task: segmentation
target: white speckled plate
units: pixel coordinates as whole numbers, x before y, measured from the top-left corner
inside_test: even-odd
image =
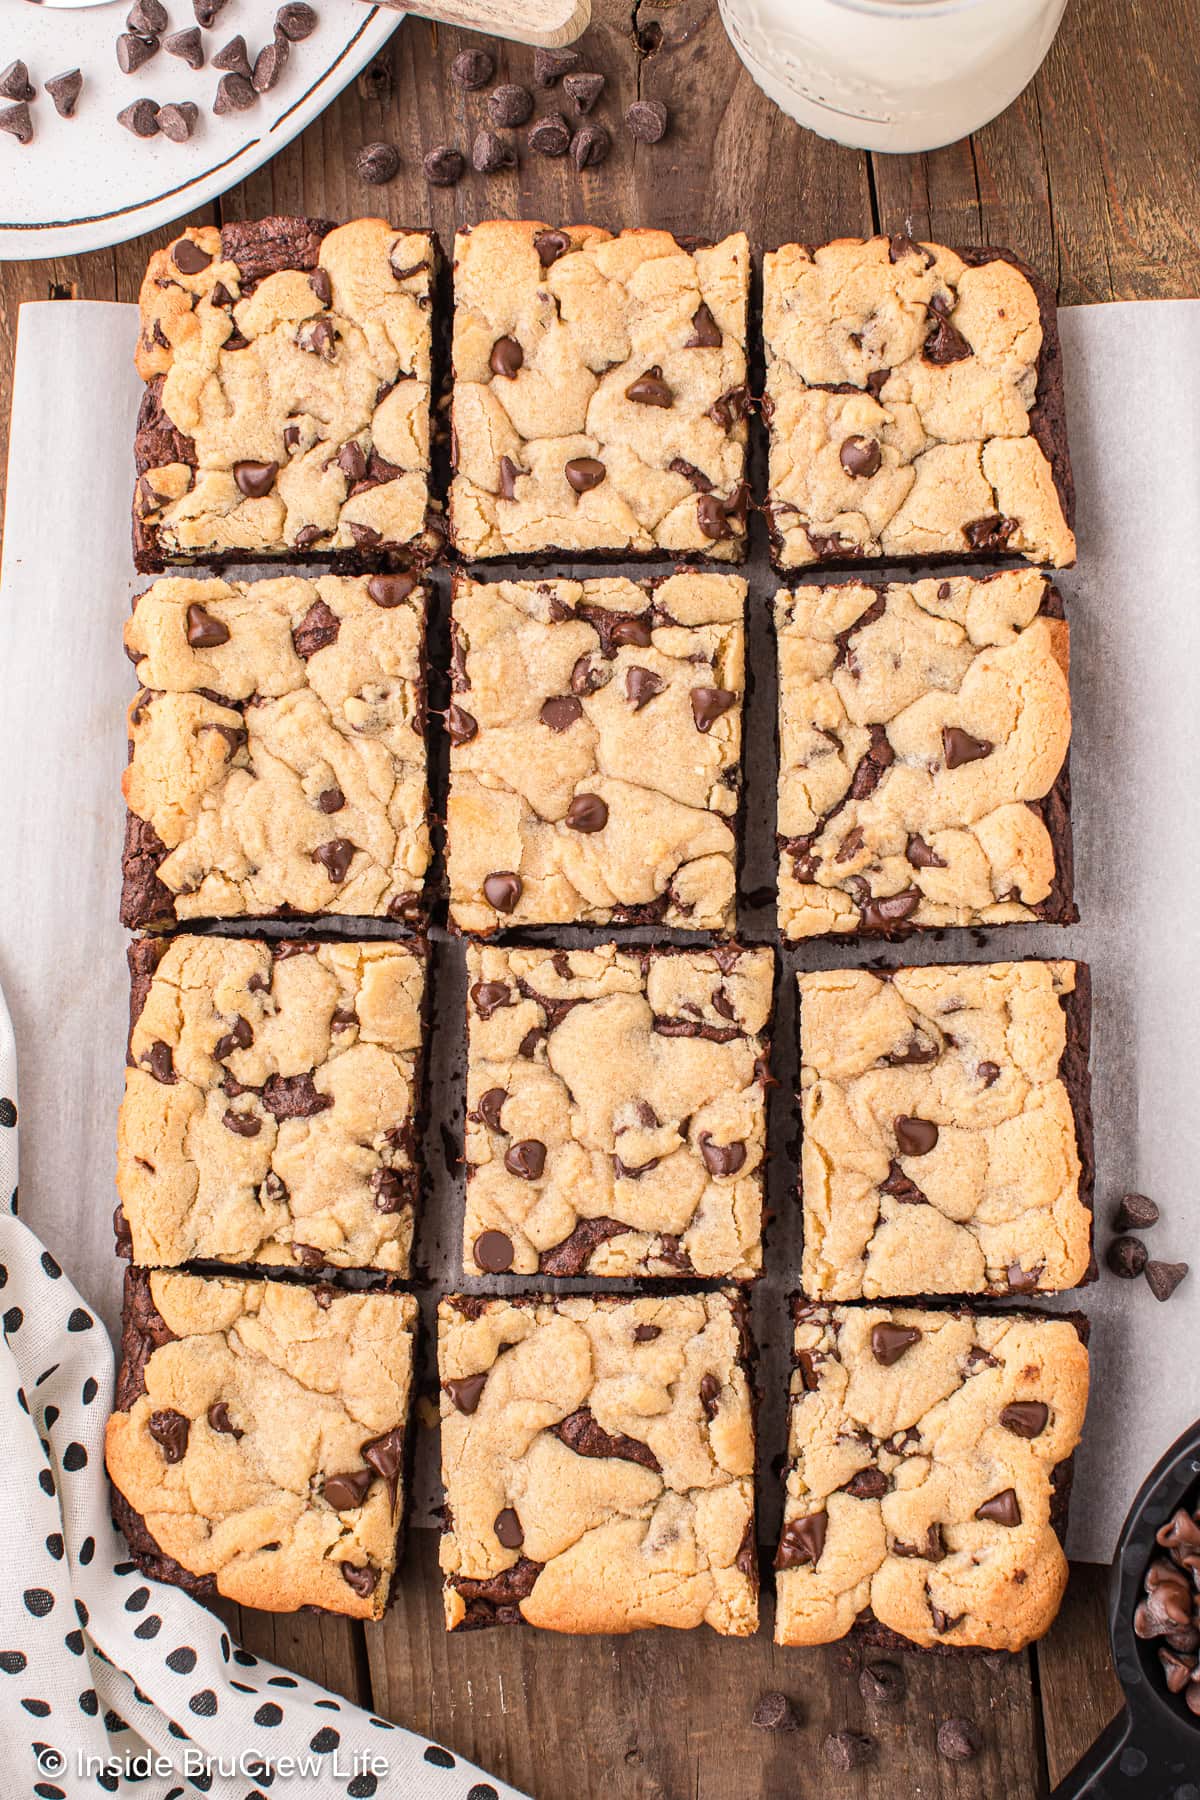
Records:
[[[211,57],[236,35],[244,35],[251,61],[270,38],[279,0],[228,0],[212,29],[202,32],[207,64],[197,71],[162,49],[131,76],[120,72],[114,48],[133,0],[114,0],[82,10],[57,10],[23,0],[0,0],[0,66],[18,58],[27,64],[38,96],[30,104],[35,136],[27,146],[0,132],[0,259],[17,260],[85,252],[121,242],[156,228],[208,202],[256,169],[314,119],[384,44],[404,15],[355,0],[312,0],[320,24],[306,41],[294,43],[281,81],[249,110],[215,116],[210,108],[221,72],[210,68]],[[162,104],[191,100],[201,109],[195,130],[189,141],[178,145],[161,136],[139,140],[117,122],[117,112],[143,96]],[[60,118],[42,85],[45,79],[78,66],[85,80],[74,118]],[[170,34],[196,25],[191,0],[166,0]]]

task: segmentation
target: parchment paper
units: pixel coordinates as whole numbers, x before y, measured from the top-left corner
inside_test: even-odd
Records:
[[[1079,515],[1080,566],[1060,579],[1072,625],[1073,781],[1079,926],[994,930],[982,950],[970,933],[948,932],[939,944],[915,938],[888,960],[944,961],[1049,954],[1085,958],[1093,967],[1098,1249],[1103,1254],[1116,1197],[1131,1187],[1153,1195],[1164,1215],[1149,1237],[1152,1256],[1199,1263],[1200,949],[1195,895],[1200,876],[1200,559],[1200,300],[1072,308],[1061,315]],[[129,557],[131,442],[140,389],[132,364],[137,315],[131,306],[59,302],[24,305],[20,314],[0,611],[0,971],[18,1034],[23,1123],[20,1207],[115,1329],[122,1271],[112,1252],[114,1137],[127,1024],[126,935],[117,923],[126,707],[134,689],[120,634],[135,583]],[[1070,1551],[1083,1560],[1108,1561],[1130,1497],[1156,1457],[1199,1411],[1200,1265],[1166,1305],[1142,1282],[1101,1281],[1057,1304],[1082,1307],[1092,1316],[1093,1396],[1074,1487]],[[800,1240],[791,1143],[795,1136],[794,971],[869,960],[880,947],[832,945],[781,956],[772,1121],[771,1230],[753,1309],[765,1398],[760,1418],[761,1540],[775,1533],[779,1507],[771,1462],[781,1448],[788,1342],[785,1296],[797,1284]],[[459,1276],[462,964],[458,947],[435,946],[435,1035],[427,1203],[417,1247],[435,1288],[463,1285]],[[772,885],[774,661],[767,616],[774,583],[760,544],[750,568],[752,692],[747,707],[747,892]],[[415,1523],[426,1523],[436,1488],[433,1432],[422,1432]],[[743,909],[742,936],[769,939],[769,903]]]

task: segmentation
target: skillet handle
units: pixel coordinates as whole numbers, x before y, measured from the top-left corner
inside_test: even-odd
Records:
[[[1122,1800],[1132,1800],[1142,1790],[1119,1770],[1119,1762],[1131,1736],[1133,1723],[1129,1707],[1125,1706],[1110,1722],[1089,1750],[1069,1774],[1051,1791],[1050,1800],[1083,1800],[1084,1795],[1094,1800],[1106,1800],[1117,1795],[1119,1781]]]

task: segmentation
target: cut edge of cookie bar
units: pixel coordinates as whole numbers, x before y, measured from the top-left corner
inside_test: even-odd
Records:
[[[1065,1038],[1056,1076],[1065,1091],[1073,1123],[1072,1140],[1079,1167],[1074,1189],[1074,1233],[1070,1243],[1074,1280],[1041,1286],[1042,1264],[1026,1271],[1019,1259],[1008,1266],[1004,1285],[989,1284],[971,1291],[936,1287],[932,1280],[909,1293],[898,1291],[879,1296],[837,1292],[813,1279],[813,1265],[808,1250],[812,1207],[805,1194],[806,1149],[802,1124],[796,1188],[802,1209],[805,1249],[801,1262],[805,1296],[815,1304],[915,1305],[921,1296],[932,1297],[934,1304],[973,1304],[984,1298],[1018,1300],[1028,1296],[1072,1291],[1096,1281],[1098,1272],[1094,1251],[1094,1151],[1090,1064],[1092,986],[1090,965],[1076,960],[1029,957],[1020,962],[924,965],[915,970],[908,967],[801,973],[797,975],[797,1027],[800,1071],[807,1067],[804,1038],[804,987],[846,975],[883,980],[909,973],[955,976],[974,969],[1009,971],[1028,965],[1071,970],[1072,987],[1056,996],[1064,1018]],[[905,1170],[895,1162],[893,1172],[904,1182]],[[988,1086],[1000,1071],[989,1070]],[[826,1160],[818,1157],[818,1175]]]
[[[531,946],[469,945],[466,1010],[467,1076],[466,1198],[462,1234],[463,1269],[470,1277],[512,1273],[523,1278],[652,1279],[669,1283],[690,1279],[751,1284],[762,1276],[766,1206],[767,1128],[766,1115],[775,964],[772,947],[730,943],[714,948],[602,943],[568,950]],[[533,1025],[517,1052],[520,1059],[530,1038],[544,1040],[577,1005],[590,1005],[587,993],[565,1001],[541,994],[511,969],[513,958],[551,968],[560,981],[601,982],[605,971],[625,959],[641,965],[637,999],[649,1001],[649,984],[655,964],[709,962],[715,979],[713,1017],[705,1020],[691,1002],[683,1001],[676,1016],[662,1015],[662,1037],[706,1038],[719,1044],[743,1039],[753,1056],[752,1086],[758,1088],[760,1113],[748,1136],[756,1162],[750,1173],[757,1199],[754,1242],[741,1241],[737,1254],[695,1266],[688,1239],[702,1208],[702,1193],[682,1234],[629,1223],[608,1214],[578,1215],[567,1237],[538,1252],[511,1212],[481,1199],[483,1165],[470,1160],[476,1131],[497,1142],[490,1162],[499,1162],[504,1141],[503,1167],[511,1176],[530,1185],[532,1211],[538,1206],[535,1187],[547,1166],[547,1145],[536,1138],[511,1140],[501,1119],[508,1092],[482,1086],[477,1026],[508,1005],[508,995],[540,1005],[547,1026]],[[700,1156],[712,1182],[726,1182],[729,1234],[738,1235],[738,1196],[747,1144],[731,1137],[719,1143],[700,1132]],[[766,1014],[757,1030],[735,1028],[732,1004],[723,985],[748,958],[750,980],[766,981]],[[646,1100],[645,1084],[635,1078],[633,1090],[621,1104],[627,1115]],[[636,1169],[618,1168],[618,1175],[634,1181],[658,1167],[658,1154]],[[598,1052],[601,1068],[619,1062],[619,1047],[610,1043]],[[688,1148],[694,1111],[682,1124],[678,1149]],[[573,1113],[580,1105],[580,1077],[567,1088]],[[531,1073],[536,1070],[540,1041],[529,1048]],[[630,1026],[621,1024],[617,1037],[628,1043]],[[573,958],[587,959],[577,976]],[[487,965],[502,965],[504,981]],[[572,1136],[560,1147],[569,1150],[578,1143]]]
[[[1083,1426],[1089,1387],[1088,1320],[1083,1314],[916,1303],[828,1305],[790,1296],[794,1333],[788,1405],[788,1448],[783,1468],[784,1518],[776,1559],[776,1644],[805,1647],[850,1637],[867,1649],[940,1655],[1018,1652],[1051,1628],[1066,1588],[1067,1564],[1064,1547],[1075,1456]],[[801,1492],[799,1444],[805,1396],[821,1394],[823,1367],[842,1360],[820,1346],[820,1334],[832,1328],[835,1342],[850,1321],[874,1320],[860,1353],[861,1371],[877,1366],[883,1383],[928,1331],[969,1323],[971,1336],[949,1384],[924,1370],[928,1398],[911,1423],[880,1439],[848,1419],[844,1387],[814,1414],[808,1443],[819,1437],[819,1506]],[[962,1423],[941,1412],[968,1382],[980,1382],[980,1438],[990,1437],[974,1468],[959,1446]],[[895,1496],[894,1512],[929,1512],[928,1497],[966,1514],[960,1519],[913,1520],[913,1540],[898,1541],[883,1517],[883,1506]],[[911,1483],[892,1480],[906,1462],[913,1429],[935,1414],[932,1442],[917,1455]],[[1009,1330],[1019,1332],[1014,1373],[978,1339],[980,1331],[996,1349]],[[1037,1510],[1036,1529],[1008,1562],[1008,1532],[1029,1528],[1022,1503]],[[945,1430],[952,1445],[938,1482],[937,1430]],[[879,1417],[906,1418],[899,1389]],[[875,1453],[855,1464],[855,1449],[870,1443]],[[829,1580],[822,1584],[821,1565],[829,1550]],[[1050,1448],[1040,1455],[1036,1444],[1049,1432]],[[893,1466],[880,1468],[880,1450]]]
[[[824,826],[854,794],[850,788],[805,836],[789,836],[777,828],[777,924],[784,942],[799,943],[810,939],[903,941],[914,933],[947,929],[992,929],[1011,923],[1073,924],[1080,918],[1074,897],[1074,853],[1071,814],[1070,749],[1070,701],[1067,697],[1067,746],[1055,781],[1041,798],[1017,801],[1036,817],[1044,831],[1051,864],[1049,892],[1034,904],[1001,900],[994,904],[1019,908],[1010,917],[988,918],[973,910],[967,919],[919,918],[924,891],[918,882],[923,864],[914,864],[908,887],[894,894],[859,900],[856,912],[838,913],[835,920],[804,930],[805,897],[844,893],[839,886],[803,881],[797,872],[799,862]],[[773,627],[778,645],[794,628],[787,611],[801,592],[829,593],[858,588],[877,597],[844,634],[849,637],[894,590],[903,593],[921,586],[923,578],[915,572],[897,579],[871,578],[864,572],[776,590],[773,603]],[[1045,573],[1017,566],[982,574],[948,575],[943,582],[967,581],[976,592],[1014,580],[1041,583],[1041,601],[1030,625],[1045,619],[1057,628],[1050,654],[1065,680],[1069,675],[1070,636],[1061,594]],[[781,669],[775,718],[777,804],[780,814],[789,773],[783,754],[783,726],[790,690]],[[864,761],[872,763],[870,793],[890,761],[879,763],[872,747]],[[799,641],[813,642],[796,631]]]
[[[420,1315],[415,1296],[382,1289],[360,1293],[284,1280],[269,1282],[130,1267],[125,1274],[120,1352],[113,1410],[107,1423],[105,1448],[113,1522],[126,1538],[132,1559],[144,1573],[205,1601],[220,1597],[267,1612],[324,1611],[367,1621],[381,1618],[392,1598],[403,1545],[415,1435],[412,1416]],[[332,1308],[374,1300],[397,1312],[389,1342],[401,1337],[408,1347],[406,1372],[401,1371],[401,1419],[379,1435],[367,1434],[362,1448],[373,1453],[358,1469],[321,1471],[323,1481],[340,1475],[348,1483],[337,1535],[319,1534],[311,1558],[300,1557],[280,1574],[278,1542],[242,1548],[234,1537],[229,1562],[235,1573],[190,1568],[163,1548],[151,1529],[152,1500],[170,1490],[170,1467],[185,1460],[193,1431],[240,1441],[247,1431],[236,1427],[220,1397],[207,1404],[202,1369],[197,1373],[191,1395],[200,1409],[194,1418],[169,1408],[146,1416],[144,1432],[132,1423],[132,1414],[147,1391],[146,1368],[157,1352],[179,1340],[158,1307],[168,1305],[159,1283],[210,1289],[202,1335],[221,1329],[211,1311],[218,1287],[260,1290],[278,1305],[287,1294],[310,1300],[322,1316]],[[390,1491],[385,1531],[365,1531],[370,1543],[335,1558],[344,1520],[350,1520],[345,1536],[364,1524],[354,1519],[375,1491]],[[299,1503],[291,1523],[335,1509],[310,1491]],[[190,1495],[181,1478],[175,1496],[180,1503],[162,1513],[167,1521],[189,1509]],[[145,1494],[132,1497],[126,1490],[138,1486],[138,1464],[152,1457],[153,1470],[144,1474]],[[319,1342],[319,1321],[309,1320],[308,1344]],[[354,1574],[335,1578],[326,1571],[345,1566]],[[190,1372],[181,1359],[178,1371],[186,1388]],[[202,1547],[211,1541],[211,1531],[195,1538]]]
[[[774,568],[783,574],[811,566],[826,569],[869,568],[883,563],[926,564],[969,561],[1000,562],[1024,561],[1061,568],[1075,564],[1075,489],[1068,444],[1062,353],[1055,296],[1046,281],[1014,251],[1000,246],[946,246],[931,241],[920,243],[900,234],[888,240],[890,263],[907,254],[947,251],[972,270],[1000,261],[1015,270],[1028,284],[1036,300],[1042,340],[1037,363],[1036,389],[1025,435],[1037,444],[1060,515],[1048,528],[1055,541],[1021,553],[1007,549],[1011,521],[998,513],[975,522],[978,527],[991,526],[950,549],[905,552],[882,549],[866,554],[835,534],[816,537],[805,530],[810,555],[788,554],[777,518],[782,510],[795,510],[776,502],[770,476],[765,510]],[[838,239],[825,244],[788,244],[764,258],[765,304],[778,277],[778,259],[800,251],[811,258],[822,250],[886,240]],[[948,330],[962,341],[945,310],[931,314],[931,331]],[[764,408],[772,467],[776,441],[768,405]],[[774,350],[764,321],[764,336],[769,376]],[[871,393],[869,382],[861,388],[840,391]],[[945,360],[959,360],[953,348]],[[991,436],[981,442],[1005,441]]]
[[[121,865],[120,921],[128,930],[155,933],[239,920],[307,923],[332,918],[352,930],[355,920],[382,919],[420,934],[425,927],[431,902],[429,879],[433,857],[429,840],[430,774],[427,704],[427,644],[432,593],[427,574],[402,571],[350,574],[324,569],[314,574],[281,568],[263,570],[248,580],[189,569],[178,575],[160,576],[134,595],[125,629],[127,654],[138,663],[129,641],[141,604],[153,601],[161,588],[195,590],[195,604],[187,608],[187,632],[193,648],[214,648],[229,640],[229,630],[216,621],[224,636],[214,638],[203,600],[214,604],[227,597],[252,596],[258,583],[299,582],[313,590],[314,604],[300,625],[312,623],[313,639],[301,653],[306,663],[332,640],[326,634],[329,618],[314,617],[324,605],[318,586],[323,581],[364,585],[383,616],[400,607],[411,608],[417,618],[417,640],[411,682],[414,730],[422,749],[424,819],[408,846],[421,866],[413,888],[393,897],[385,911],[365,914],[341,910],[335,905],[307,911],[286,905],[261,910],[179,915],[176,902],[185,895],[162,882],[157,871],[172,853],[150,820],[135,811],[129,797],[136,758],[135,732],[147,709],[166,698],[196,696],[211,712],[194,736],[217,735],[228,744],[227,758],[237,754],[244,710],[255,696],[233,701],[203,685],[140,689],[127,709],[127,762],[120,781],[126,810]],[[326,862],[332,893],[337,858]],[[398,850],[405,841],[397,835]]]
[[[482,241],[502,259],[535,247],[544,274],[566,254],[615,246],[647,249],[665,243],[693,258],[733,247],[739,286],[737,343],[743,363],[740,378],[713,397],[711,406],[701,416],[739,445],[740,459],[737,476],[723,492],[681,452],[666,469],[694,489],[695,518],[690,532],[679,525],[667,543],[658,540],[663,518],[648,528],[635,519],[622,542],[516,542],[482,512],[468,531],[464,513],[515,496],[516,482],[531,470],[517,467],[511,456],[500,458],[500,489],[491,490],[459,471],[460,447],[471,428],[458,411],[460,390],[491,387],[492,377],[517,376],[523,364],[523,346],[504,332],[495,340],[483,380],[469,382],[452,367],[452,470],[447,510],[449,538],[455,555],[465,562],[517,559],[526,567],[566,560],[576,564],[634,561],[710,559],[735,565],[744,561],[749,545],[747,516],[750,509],[747,362],[749,348],[751,260],[746,234],[735,231],[720,241],[653,228],[629,227],[615,233],[585,223],[554,228],[543,221],[489,220],[458,229],[454,249],[455,273]],[[691,318],[691,337],[676,350],[720,348],[723,333],[705,299]],[[668,344],[630,381],[629,388],[654,381],[653,398],[641,397],[653,417],[672,402],[664,398],[663,365],[672,353]],[[506,413],[496,423],[509,449],[554,439],[521,437]],[[465,305],[459,298],[463,283],[456,278],[453,329],[454,347],[462,355]],[[596,485],[582,474],[570,483],[578,495],[573,511]],[[601,454],[608,446],[595,437],[579,445],[584,463],[595,464],[589,443]],[[513,369],[495,359],[514,343],[522,358]],[[664,516],[678,515],[687,498],[685,489]],[[585,431],[567,437],[589,438]],[[602,363],[598,379],[608,372]]]
[[[723,939],[736,931],[737,893],[745,847],[744,784],[746,673],[745,665],[747,581],[739,572],[682,566],[664,575],[563,578],[529,581],[503,575],[482,582],[466,574],[455,574],[451,610],[451,685],[454,698],[447,715],[450,750],[446,829],[448,927],[454,934],[483,941],[515,938],[548,944],[563,926],[602,931],[647,925]],[[696,840],[694,823],[683,833],[680,819],[663,820],[679,840],[680,853],[663,889],[652,900],[593,904],[578,890],[576,910],[561,916],[520,916],[527,869],[498,866],[514,860],[501,854],[496,862],[480,861],[478,874],[464,872],[463,844],[481,842],[499,799],[515,801],[517,863],[525,862],[525,828],[567,826],[569,815],[543,818],[525,792],[462,766],[464,749],[486,732],[463,702],[473,688],[462,624],[463,603],[513,590],[546,597],[551,616],[537,623],[546,634],[576,618],[596,630],[600,658],[610,661],[628,647],[645,647],[648,635],[628,635],[662,604],[677,604],[668,590],[700,588],[701,604],[687,606],[683,621],[668,612],[652,626],[693,632],[720,625],[728,635],[728,647],[712,661],[719,689],[693,688],[690,722],[684,711],[684,732],[704,732],[710,743],[724,743],[728,718],[736,727],[736,756],[720,770],[720,785],[733,795],[729,811],[663,791],[663,802],[720,827],[691,859],[683,851]],[[553,764],[556,737],[582,714],[581,703],[609,685],[583,671],[583,685],[577,686],[578,664],[571,675],[569,694],[548,693],[538,715],[546,735],[545,759]],[[650,674],[643,693],[632,692],[633,666],[626,668],[626,694],[636,715],[672,684]],[[623,790],[642,787],[654,795],[654,781],[639,784],[623,766],[595,772]],[[727,867],[717,893],[707,896],[695,872],[716,861]],[[573,889],[561,859],[542,870],[542,881],[551,892],[556,880]],[[640,604],[626,612],[605,602],[614,588],[627,588]],[[608,825],[609,809],[605,803],[603,825],[588,819],[571,828],[589,835]],[[552,704],[574,708],[566,722],[547,716]],[[692,871],[693,898],[678,891],[681,875]],[[678,762],[687,765],[686,738],[672,744]],[[733,597],[725,607],[712,595],[726,591]],[[667,654],[670,665],[679,666],[683,651]],[[573,607],[563,595],[581,590]],[[710,906],[695,923],[699,903]],[[725,616],[736,599],[737,618]]]
[[[300,940],[184,933],[136,938],[127,947],[130,990],[125,1089],[117,1117],[117,1204],[113,1217],[117,1254],[144,1269],[208,1267],[215,1274],[247,1273],[251,1277],[303,1275],[318,1279],[358,1274],[389,1280],[407,1280],[413,1276],[413,1248],[421,1217],[423,1170],[420,1148],[427,1119],[427,1048],[431,1002],[428,943],[421,937],[356,939],[315,935]],[[264,1236],[253,1254],[222,1253],[216,1246],[172,1259],[155,1255],[151,1217],[155,1211],[153,1191],[139,1192],[158,1173],[140,1153],[127,1109],[136,1103],[132,1086],[134,1034],[164,956],[191,946],[266,949],[273,963],[315,953],[325,948],[362,953],[369,964],[397,956],[414,966],[420,986],[407,1113],[386,1130],[386,1142],[404,1155],[408,1167],[395,1168],[383,1160],[370,1180],[376,1210],[396,1216],[395,1238],[381,1240],[376,1256],[394,1244],[396,1260],[390,1264],[319,1248],[274,1234]],[[226,1120],[246,1114],[232,1102],[247,1093],[281,1123],[290,1118],[317,1117],[338,1099],[314,1088],[311,1073],[270,1078],[278,1084],[270,1109],[262,1100],[263,1090],[240,1085],[225,1066],[226,1077],[233,1089]],[[141,1073],[170,1087],[178,1081],[171,1045],[158,1039],[141,1059]],[[230,1012],[223,1017],[229,1031],[214,1044],[213,1055],[220,1062],[248,1046],[247,1020]],[[411,1052],[374,1036],[368,1043],[401,1056]],[[194,1140],[184,1158],[198,1165],[200,1153]],[[170,1119],[166,1117],[158,1122],[170,1143]],[[250,1124],[257,1124],[257,1113],[249,1111]],[[346,1149],[366,1150],[362,1141]],[[297,1223],[288,1208],[289,1229]],[[271,1167],[267,1179],[280,1180]]]
[[[519,1292],[508,1296],[445,1294],[438,1304],[438,1365],[441,1412],[442,1475],[446,1498],[440,1553],[446,1626],[452,1632],[523,1623],[555,1632],[620,1634],[655,1626],[692,1629],[704,1622],[723,1636],[752,1637],[759,1627],[754,1452],[758,1393],[754,1382],[755,1352],[745,1295],[724,1287],[697,1292],[644,1294]],[[697,1384],[697,1427],[708,1440],[707,1474],[719,1459],[725,1478],[716,1488],[651,1490],[662,1466],[646,1440],[603,1428],[587,1403],[593,1388],[569,1396],[532,1439],[545,1435],[581,1459],[611,1463],[582,1536],[575,1511],[565,1516],[564,1547],[542,1563],[525,1556],[526,1528],[510,1503],[497,1513],[493,1529],[503,1552],[518,1552],[511,1563],[485,1576],[465,1577],[455,1527],[455,1505],[462,1479],[448,1464],[457,1453],[455,1420],[470,1420],[462,1448],[485,1462],[490,1453],[478,1414],[489,1379],[506,1352],[527,1338],[521,1315],[535,1311],[534,1332],[563,1319],[625,1313],[629,1319],[628,1368],[662,1336],[673,1310],[700,1308],[704,1321],[683,1342],[691,1345],[722,1317],[727,1324],[723,1373],[706,1370]],[[672,1505],[659,1523],[655,1516],[672,1497],[695,1492],[704,1500],[698,1527],[718,1549],[718,1571],[725,1577],[705,1594],[681,1592],[681,1579],[672,1575],[639,1606],[628,1599],[644,1556],[661,1556],[683,1529]],[[625,1527],[591,1578],[580,1548],[589,1535],[612,1524]],[[651,1473],[640,1494],[620,1494],[627,1462]],[[484,1322],[496,1312],[512,1316],[513,1334],[490,1343]],[[569,1488],[571,1464],[554,1449],[561,1466],[550,1492]],[[557,1354],[556,1374],[570,1379],[570,1359]],[[664,1386],[669,1399],[682,1377],[677,1372]],[[555,1579],[537,1592],[545,1570],[555,1570]],[[732,1489],[731,1506],[722,1507],[720,1495]]]
[[[372,448],[346,468],[346,501],[401,476],[420,475],[423,490],[419,521],[402,540],[390,541],[366,519],[347,525],[353,544],[318,547],[322,533],[314,526],[303,528],[294,543],[268,542],[259,521],[247,521],[236,544],[201,543],[184,550],[161,542],[160,511],[192,490],[200,463],[194,439],[176,425],[165,410],[164,383],[174,361],[174,345],[196,336],[196,309],[205,301],[210,311],[228,311],[232,329],[226,343],[238,337],[233,308],[250,297],[268,275],[296,272],[310,277],[319,325],[331,304],[328,284],[314,285],[326,239],[379,226],[396,238],[424,245],[418,260],[392,272],[398,282],[425,276],[416,297],[427,315],[425,353],[432,355],[434,335],[433,306],[441,255],[437,235],[427,228],[396,226],[374,216],[342,222],[304,217],[276,216],[184,229],[177,239],[152,253],[139,292],[140,332],[134,362],[145,385],[136,425],[134,445],[136,477],[132,507],[133,561],[138,572],[154,574],[171,567],[320,563],[348,572],[388,565],[397,558],[423,565],[439,551],[443,535],[429,451],[412,468],[388,462]],[[230,470],[244,499],[251,502],[270,493],[279,467],[249,459]],[[321,358],[335,346],[329,337],[303,346]],[[424,429],[431,424],[434,386],[431,374]],[[244,484],[235,478],[239,466],[249,471]],[[402,372],[395,386],[414,376]]]

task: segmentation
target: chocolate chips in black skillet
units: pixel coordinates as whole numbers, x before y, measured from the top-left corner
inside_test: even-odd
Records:
[[[1156,1533],[1156,1543],[1167,1554],[1153,1558],[1146,1573],[1142,1597],[1134,1616],[1134,1631],[1139,1638],[1155,1644],[1167,1691],[1181,1699],[1189,1711],[1200,1718],[1200,1515],[1181,1507]]]

